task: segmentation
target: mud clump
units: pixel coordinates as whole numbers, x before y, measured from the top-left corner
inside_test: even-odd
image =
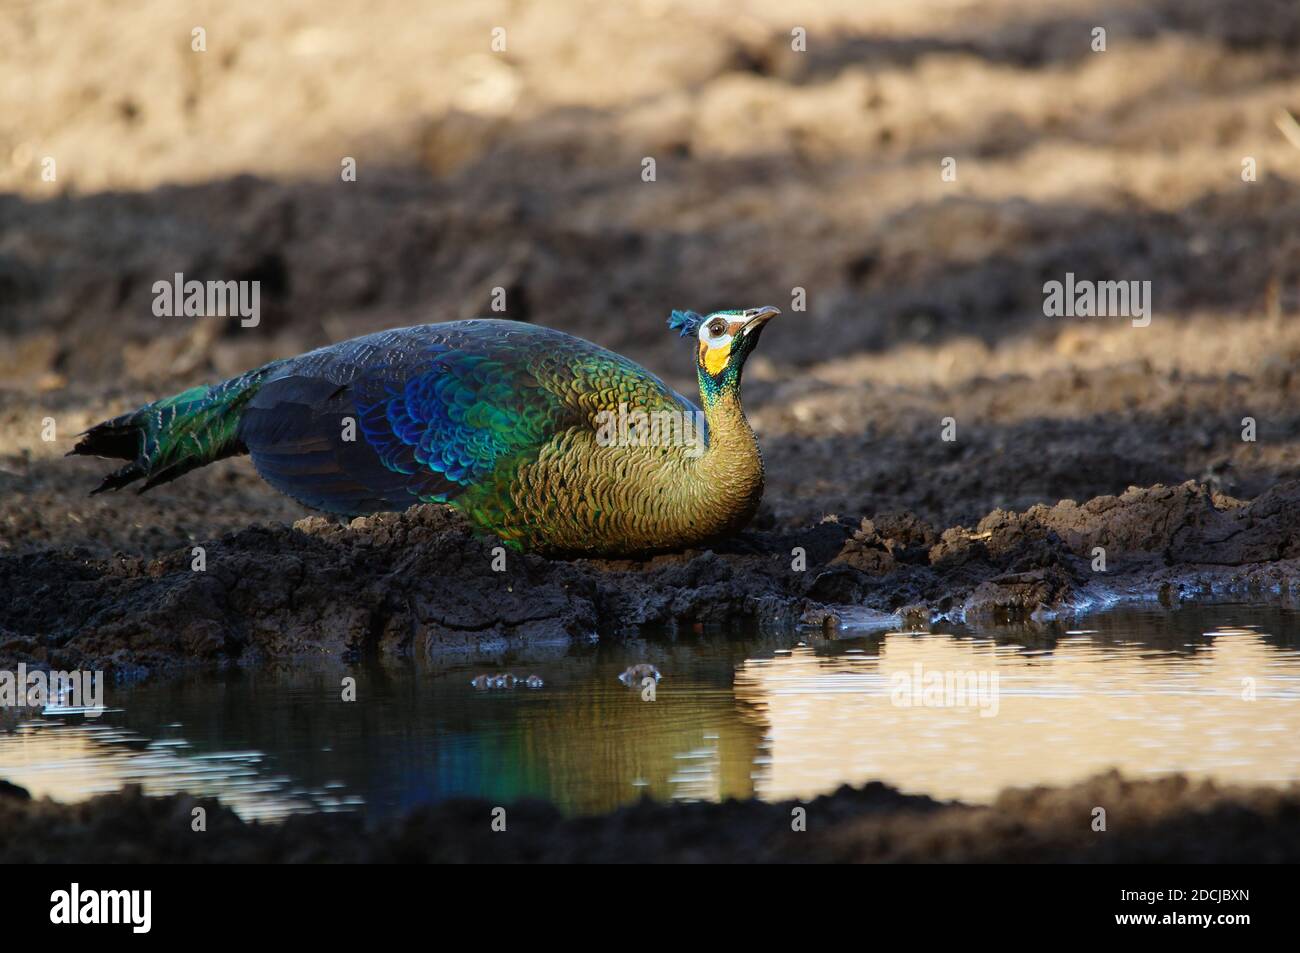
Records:
[[[356,520],[344,527],[315,516],[290,526],[248,528],[201,545],[204,570],[196,571],[192,548],[152,558],[87,559],[74,552],[48,552],[0,557],[0,583],[9,591],[30,593],[0,611],[0,658],[63,668],[90,667],[152,669],[188,663],[278,658],[325,653],[347,658],[366,653],[438,655],[441,651],[567,641],[650,625],[740,618],[791,623],[807,603],[766,554],[738,553],[725,558],[707,550],[639,562],[556,561],[510,552],[500,570],[495,541],[480,538],[449,508],[430,505]]]
[[[1108,772],[1067,787],[1005,790],[990,806],[975,807],[904,794],[878,782],[802,802],[729,801],[724,803],[662,804],[646,801],[596,817],[566,818],[546,803],[522,802],[508,808],[511,837],[497,837],[490,831],[491,801],[457,800],[415,809],[396,819],[372,822],[359,815],[296,815],[279,825],[248,824],[217,800],[178,795],[150,799],[135,786],[76,805],[29,799],[23,789],[0,790],[0,863],[546,862],[1028,862],[1155,863],[1296,862],[1300,857],[1300,789],[1232,788],[1178,776],[1136,782]],[[1106,806],[1108,830],[1100,836],[1086,822],[1098,804]],[[207,833],[189,837],[193,808],[206,808]],[[808,831],[792,832],[790,814],[796,804],[807,809]],[[120,839],[122,829],[140,833],[127,844]]]
[[[1177,600],[1237,592],[1292,594],[1300,584],[1300,483],[1292,480],[1245,504],[1191,483],[1130,490],[1118,496],[991,513],[975,526],[938,531],[910,513],[888,514],[852,522],[835,517],[795,531],[751,529],[717,547],[639,560],[556,560],[513,552],[505,556],[447,507],[429,505],[355,520],[345,526],[315,516],[290,526],[254,527],[156,557],[89,558],[76,550],[0,555],[0,587],[24,595],[0,608],[0,664],[26,663],[58,669],[99,668],[140,673],[184,665],[330,654],[346,660],[369,654],[421,656],[618,636],[649,626],[832,624],[844,606],[899,614],[910,622],[1033,620],[1126,597]]]

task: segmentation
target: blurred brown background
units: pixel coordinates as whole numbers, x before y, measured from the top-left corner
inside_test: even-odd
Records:
[[[691,393],[692,358],[662,326],[670,308],[782,307],[747,373],[746,397],[771,473],[764,520],[789,523],[907,508],[941,524],[975,521],[989,511],[1196,478],[1243,498],[1300,471],[1300,410],[1294,366],[1300,350],[1300,126],[1300,5],[1283,0],[817,2],[447,3],[0,0],[0,547],[20,551],[56,543],[143,552],[263,519],[295,519],[303,510],[263,486],[245,461],[223,462],[145,496],[84,497],[101,467],[60,458],[77,430],[141,402],[305,349],[384,327],[488,314],[492,287],[507,288],[508,316],[568,330],[630,355]],[[188,278],[262,281],[262,322],[153,316],[151,285],[180,271]],[[1069,272],[1093,280],[1151,280],[1155,320],[1044,318],[1042,285]],[[940,418],[957,418],[959,442],[939,441]],[[1239,439],[1244,415],[1258,419],[1258,443]],[[358,181],[340,181],[342,158],[356,158]],[[956,182],[940,178],[943,157],[957,159]],[[807,311],[791,310],[793,288],[807,289]],[[645,156],[656,158],[657,181],[640,179]],[[791,50],[792,29],[806,30],[806,52]],[[45,417],[57,421],[57,441],[40,439]],[[1094,27],[1106,29],[1107,51],[1092,51]],[[506,51],[492,52],[493,28],[505,28]],[[191,49],[193,28],[206,30],[206,52]],[[56,160],[57,181],[42,181],[44,158]],[[1255,160],[1257,181],[1242,181],[1244,158]]]

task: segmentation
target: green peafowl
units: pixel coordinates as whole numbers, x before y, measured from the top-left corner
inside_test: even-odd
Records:
[[[445,502],[516,549],[553,554],[634,555],[691,546],[732,533],[750,521],[762,496],[763,469],[759,448],[739,402],[742,369],[776,307],[740,311],[672,312],[669,327],[694,340],[703,411],[635,362],[570,334],[508,320],[477,319],[383,331],[277,361],[213,386],[198,386],[86,430],[72,452],[131,461],[105,478],[94,494],[144,479],[141,492],[219,459],[247,452],[268,484],[311,508],[348,516],[405,508],[416,502]]]

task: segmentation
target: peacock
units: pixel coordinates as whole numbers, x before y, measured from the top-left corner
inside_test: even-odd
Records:
[[[385,330],[267,364],[218,384],[193,388],[93,426],[69,452],[131,461],[105,478],[92,494],[144,480],[140,493],[222,458],[248,453],[263,480],[309,508],[348,517],[405,508],[417,502],[449,503],[480,528],[517,550],[554,555],[631,556],[690,547],[734,533],[752,519],[762,495],[764,474],[760,451],[739,399],[743,367],[776,307],[711,312],[673,311],[668,326],[694,341],[702,410],[636,362],[571,334],[511,320],[476,319]]]

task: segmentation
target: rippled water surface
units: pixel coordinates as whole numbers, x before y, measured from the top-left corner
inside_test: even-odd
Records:
[[[0,776],[40,794],[71,801],[135,782],[158,794],[182,790],[220,797],[246,817],[275,818],[294,812],[365,809],[378,814],[465,794],[506,802],[525,796],[545,797],[571,813],[601,811],[647,794],[663,800],[807,796],[878,778],[912,793],[984,801],[1006,786],[1066,782],[1112,766],[1136,775],[1181,771],[1238,782],[1281,784],[1300,778],[1300,619],[1283,609],[1221,606],[1168,612],[1129,609],[1089,617],[1048,631],[1012,628],[984,632],[950,626],[931,633],[841,631],[839,637],[683,635],[493,657],[441,669],[411,662],[300,664],[106,687],[107,710],[97,718],[53,709],[0,727]],[[471,678],[497,672],[541,676],[543,688],[475,690]],[[619,674],[638,662],[655,665],[663,674],[653,691],[620,683]],[[356,701],[342,701],[344,677],[356,678]]]

